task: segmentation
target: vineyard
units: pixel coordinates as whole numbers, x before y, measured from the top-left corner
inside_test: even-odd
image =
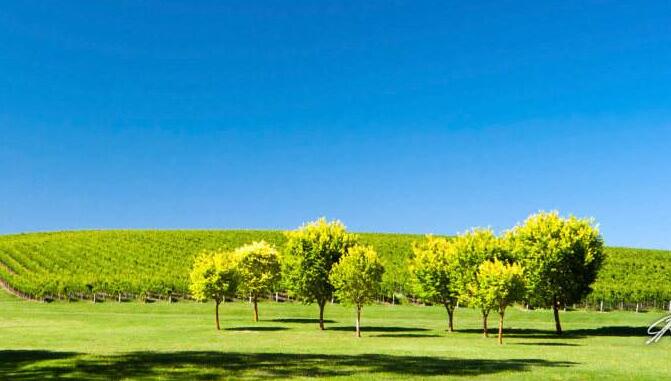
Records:
[[[188,297],[188,274],[195,256],[201,251],[221,248],[232,249],[252,241],[265,240],[281,249],[286,237],[281,231],[230,230],[226,231],[130,231],[95,231],[39,233],[0,236],[0,282],[8,289],[26,298],[73,300],[80,299],[95,300],[161,299],[170,301]],[[668,251],[620,248],[608,248],[606,261],[594,286],[594,291],[585,301],[586,306],[597,309],[621,309],[668,308],[671,297],[671,266],[667,263],[671,255]],[[360,240],[365,244],[372,245],[378,252],[386,268],[381,299],[396,303],[398,299],[411,296],[407,263],[413,242],[422,239],[422,235],[361,233]]]

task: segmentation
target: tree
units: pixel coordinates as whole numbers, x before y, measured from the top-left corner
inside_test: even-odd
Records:
[[[453,332],[453,315],[459,296],[459,277],[455,247],[447,239],[428,236],[424,242],[413,245],[413,257],[410,266],[414,279],[415,291],[419,297],[426,301],[443,304],[448,312],[448,331]]]
[[[507,264],[496,259],[493,261],[487,261],[478,266],[477,281],[471,284],[472,292],[477,304],[482,308],[497,309],[499,314],[498,341],[502,345],[503,331],[503,322],[505,310],[509,305],[522,298],[525,291],[524,287],[523,268],[518,264]],[[486,325],[485,327],[485,336],[486,334]]]
[[[319,328],[324,331],[324,309],[326,302],[332,299],[334,288],[329,279],[329,275],[333,267],[347,251],[357,243],[357,239],[355,235],[347,233],[344,225],[339,221],[328,221],[323,217],[316,221],[305,224],[296,231],[287,232],[286,257],[285,273],[289,280],[288,283],[293,294],[304,302],[309,303],[316,302],[319,307]]]
[[[342,257],[338,263],[333,266],[330,276],[330,280],[336,289],[335,294],[339,300],[345,304],[350,304],[355,306],[356,310],[356,333],[357,337],[361,337],[360,328],[360,322],[361,310],[364,305],[374,300],[380,289],[384,268],[373,248],[369,246],[362,246],[358,245],[349,249],[347,253]]]
[[[480,309],[483,320],[483,334],[488,337],[487,323],[488,317],[493,306],[485,300],[479,292],[477,274],[479,266],[483,263],[497,259],[507,261],[511,261],[511,257],[504,239],[496,236],[491,229],[485,229],[477,228],[457,236],[449,242],[455,253],[455,258],[456,262],[454,271],[457,276],[456,280],[460,299],[471,306]]]
[[[195,260],[190,276],[191,281],[189,288],[194,298],[203,301],[210,299],[215,300],[215,318],[217,330],[220,330],[219,311],[219,307],[222,301],[227,297],[234,297],[239,284],[239,276],[236,269],[237,263],[233,253],[222,251],[202,252]]]
[[[235,250],[235,253],[238,258],[238,269],[241,281],[241,293],[250,297],[254,307],[254,321],[258,321],[258,298],[270,292],[275,284],[280,281],[281,268],[278,254],[276,250],[269,244],[264,241],[261,241],[243,246]]]
[[[480,309],[483,319],[483,333],[487,337],[487,320],[491,307],[481,304],[479,299],[476,295],[472,295],[471,291],[477,288],[472,288],[473,283],[477,281],[477,274],[478,268],[482,263],[496,259],[510,261],[511,256],[503,239],[496,236],[491,229],[477,228],[457,236],[449,242],[455,253],[456,263],[455,272],[457,275],[457,285],[459,292],[459,298],[464,302],[471,304],[472,306]]]
[[[531,216],[521,225],[516,226],[508,234],[511,251],[526,270],[525,274],[529,301],[533,304],[543,306],[552,306],[557,333],[562,334],[559,312],[560,307],[579,302],[591,291],[591,287],[604,260],[603,240],[592,219],[579,219],[575,217],[563,218],[556,212],[542,212]]]

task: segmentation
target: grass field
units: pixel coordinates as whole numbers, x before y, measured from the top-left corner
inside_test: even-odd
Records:
[[[339,305],[327,305],[327,331],[319,331],[315,320],[316,306],[266,302],[260,305],[261,322],[253,324],[251,307],[243,302],[222,305],[222,332],[214,330],[212,304],[186,303],[166,304],[61,302],[49,304],[19,300],[0,291],[0,380],[55,379],[241,379],[264,378],[288,379],[318,376],[343,379],[418,379],[472,376],[477,379],[552,379],[583,380],[594,379],[651,380],[668,379],[671,375],[671,364],[668,360],[671,338],[665,337],[655,345],[645,345],[647,325],[663,316],[659,313],[610,312],[606,313],[575,311],[561,314],[568,334],[560,338],[553,335],[551,311],[509,309],[503,346],[498,345],[494,337],[482,338],[478,313],[462,308],[456,314],[456,333],[445,333],[445,312],[438,307],[376,305],[365,307],[363,314],[363,339],[353,337],[353,311]]]

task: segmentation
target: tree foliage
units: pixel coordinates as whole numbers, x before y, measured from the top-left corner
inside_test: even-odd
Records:
[[[254,307],[254,320],[258,322],[258,301],[261,296],[267,295],[280,280],[281,270],[280,261],[277,251],[269,244],[264,241],[260,241],[245,245],[235,250],[235,255],[237,258],[237,267],[241,281],[241,295],[249,296]]]
[[[220,329],[219,318],[219,304],[228,297],[233,297],[237,291],[240,279],[237,269],[237,262],[235,257],[232,253],[224,251],[207,251],[198,256],[195,261],[190,276],[191,282],[189,288],[194,298],[203,301],[210,299],[215,301],[215,317],[217,329]]]
[[[458,235],[451,241],[451,245],[454,249],[457,264],[455,271],[459,276],[458,281],[458,287],[460,299],[471,306],[480,310],[483,318],[483,333],[487,337],[487,320],[490,312],[493,307],[490,300],[485,298],[479,285],[477,274],[480,266],[484,263],[495,260],[503,260],[509,262],[512,260],[505,239],[496,236],[491,229],[474,229],[463,234]]]
[[[286,257],[285,274],[288,279],[287,284],[295,296],[308,303],[316,302],[319,306],[320,314],[320,328],[324,330],[323,313],[326,302],[332,299],[334,288],[329,279],[332,268],[349,249],[356,245],[358,237],[347,232],[345,226],[339,221],[328,221],[323,217],[316,221],[305,224],[295,231],[287,232]]]
[[[603,240],[592,220],[573,217],[563,218],[556,212],[541,212],[529,217],[524,223],[513,228],[507,235],[512,253],[526,269],[527,293],[530,304],[541,306],[551,306],[554,311],[557,333],[561,333],[561,325],[559,319],[559,307],[578,302],[588,294],[604,259]]]
[[[457,260],[457,253],[454,247],[448,239],[431,236],[427,236],[425,240],[413,246],[413,256],[410,266],[414,279],[415,293],[423,300],[444,305],[448,314],[448,330],[453,332],[453,314],[460,295],[459,282],[461,277]]]
[[[336,289],[335,294],[341,303],[354,305],[356,309],[356,335],[360,338],[360,315],[362,307],[374,300],[380,289],[384,268],[374,249],[369,246],[364,246],[358,245],[349,249],[347,253],[333,267],[330,276],[330,280]]]
[[[523,268],[518,264],[507,264],[496,259],[492,261],[486,261],[479,266],[476,276],[476,281],[471,284],[471,294],[474,302],[482,309],[495,309],[499,314],[499,328],[498,337],[499,343],[502,343],[503,327],[503,321],[506,308],[523,297],[525,292]]]

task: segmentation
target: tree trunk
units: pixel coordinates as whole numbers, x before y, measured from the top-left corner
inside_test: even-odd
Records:
[[[324,323],[324,313],[325,301],[320,301],[319,303],[318,301],[319,309],[319,326],[320,330],[325,330]]]
[[[603,312],[603,300],[601,300],[600,303],[600,312]]]
[[[357,305],[356,310],[356,336],[360,338],[361,337],[360,326],[360,322],[361,308],[362,307]]]
[[[488,337],[488,313],[483,313],[483,333],[484,337]]]
[[[215,316],[216,326],[217,330],[221,330],[220,325],[219,314],[219,310],[220,300],[215,300]]]
[[[258,303],[257,298],[255,298],[253,299],[254,311],[254,321],[257,322],[259,321],[258,308]]]
[[[499,312],[499,317],[498,336],[498,340],[499,344],[502,344],[503,332],[503,326],[504,312]]]
[[[118,297],[118,302],[121,303],[122,301],[122,294],[123,293],[119,292]]]
[[[454,332],[453,326],[453,322],[454,306],[448,303],[445,303],[445,305],[448,315],[448,331],[450,332]]]
[[[636,305],[636,313],[640,312],[639,311],[639,302],[637,302]]]
[[[556,333],[558,334],[562,334],[562,330],[560,321],[559,312],[559,303],[557,300],[556,295],[553,299],[553,308],[554,316],[556,327]]]

